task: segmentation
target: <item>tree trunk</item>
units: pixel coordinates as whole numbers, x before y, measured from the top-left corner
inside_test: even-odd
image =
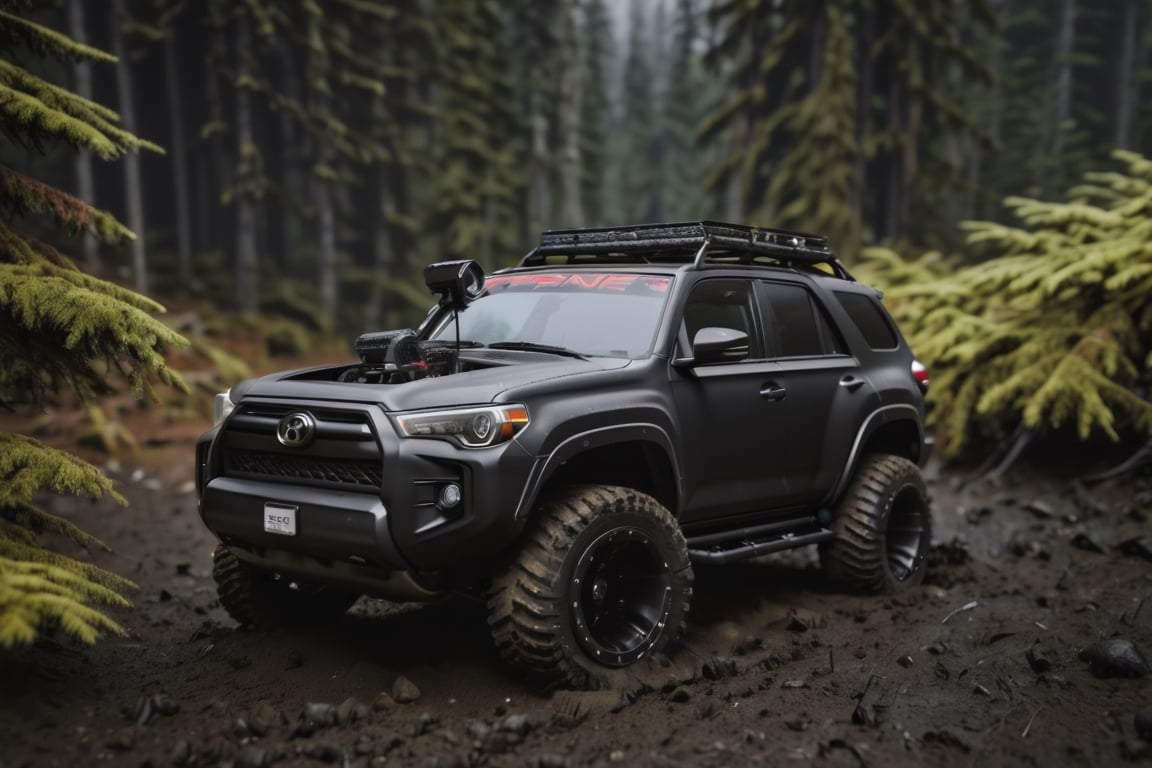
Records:
[[[127,226],[136,234],[131,244],[133,278],[136,291],[142,294],[149,293],[145,245],[145,221],[141,182],[139,154],[131,150],[125,156],[123,161]],[[133,92],[133,78],[123,34],[123,25],[129,20],[125,0],[113,0],[111,19],[111,46],[113,55],[118,59],[116,70],[121,122],[124,129],[133,134],[137,133]]]
[[[726,220],[734,222],[744,221],[745,216],[745,198],[743,191],[746,180],[744,174],[740,168],[733,168],[728,174],[724,184],[722,204]],[[731,133],[725,138],[729,145],[728,152],[735,152],[739,148],[746,146],[748,130],[748,117],[744,115],[735,119]]]
[[[314,203],[316,207],[318,231],[318,281],[324,318],[330,327],[334,327],[337,319],[338,292],[337,275],[336,231],[335,216],[330,182],[322,178],[317,178],[312,181],[314,188]],[[321,163],[332,162],[327,152],[321,148],[320,155]]]
[[[78,196],[87,203],[95,204],[95,192],[91,154],[90,150],[84,149],[75,153],[74,166]],[[77,43],[87,44],[87,36],[84,9],[84,0],[70,0],[68,7],[69,34]],[[91,62],[84,59],[77,59],[73,66],[75,81],[75,93],[82,98],[91,99],[93,95]],[[85,232],[82,236],[82,248],[83,260],[91,274],[99,276],[102,270],[98,240],[93,232]]]
[[[856,67],[858,74],[857,114],[855,126],[855,134],[856,144],[859,149],[853,197],[856,202],[856,217],[862,224],[869,221],[864,201],[871,198],[864,193],[868,186],[868,154],[866,150],[865,132],[871,123],[873,112],[872,105],[874,82],[874,72],[872,64],[872,49],[875,37],[875,11],[862,9],[856,40]],[[874,224],[869,232],[864,234],[865,238],[876,236]]]
[[[392,256],[390,247],[389,226],[391,203],[389,191],[389,168],[381,163],[376,174],[377,203],[373,239],[373,267],[368,299],[364,316],[365,330],[370,331],[380,329],[387,312],[384,306],[386,289],[384,287],[396,277],[391,270]]]
[[[221,205],[220,191],[232,183],[232,163],[227,161],[225,153],[225,140],[223,132],[219,131],[201,142],[209,162],[196,164],[197,227],[196,236],[198,251],[218,254],[216,268],[226,269],[223,256],[231,246],[224,239],[225,233],[230,231],[230,211]],[[225,42],[222,30],[214,28],[209,31],[211,37],[204,80],[204,92],[209,124],[222,127],[226,122],[224,104],[219,82],[221,66],[225,56]]]
[[[562,139],[562,178],[564,205],[564,225],[569,227],[584,226],[586,222],[582,196],[582,177],[584,170],[581,160],[581,116],[583,112],[583,86],[581,53],[573,8],[566,8],[561,11],[561,39],[562,51],[559,58],[560,74],[559,92],[563,95],[559,105],[559,116]]]
[[[894,240],[899,237],[904,223],[901,213],[904,209],[904,195],[906,174],[903,164],[905,154],[902,147],[895,146],[886,153],[882,167],[886,168],[883,220],[883,232],[878,233],[880,239]],[[906,111],[905,88],[895,79],[890,83],[887,109],[889,110],[888,125],[889,134],[893,137],[900,137],[905,131],[904,118]],[[909,138],[904,136],[905,142]]]
[[[235,299],[237,311],[247,314],[254,314],[258,309],[258,288],[256,278],[257,259],[256,236],[256,215],[255,204],[250,191],[244,188],[249,180],[247,176],[252,172],[250,155],[253,150],[252,109],[249,93],[245,85],[235,88],[236,98],[236,140],[240,169],[236,183],[239,191],[235,198],[236,212],[236,237],[234,269],[236,294]],[[236,80],[243,82],[250,77],[248,56],[251,48],[251,35],[248,16],[240,13],[236,22]]]
[[[313,157],[315,172],[309,182],[316,214],[317,238],[317,249],[316,276],[320,297],[323,321],[330,327],[336,326],[338,303],[337,245],[335,211],[331,178],[336,158],[329,141],[322,137],[316,137],[313,141],[314,148]],[[323,50],[312,50],[309,59],[306,74],[309,87],[308,105],[315,116],[327,116],[333,105],[328,96],[328,69],[327,52]],[[311,16],[309,24],[319,24],[320,20]]]
[[[1065,127],[1071,115],[1072,59],[1075,36],[1076,14],[1076,0],[1062,0],[1056,54],[1055,96],[1052,129],[1049,146],[1051,156],[1055,159],[1062,153]]]
[[[191,206],[189,196],[189,179],[186,148],[182,91],[179,73],[175,31],[173,28],[165,40],[164,46],[171,146],[169,155],[173,165],[173,177],[176,212],[176,237],[179,281],[177,288],[179,292],[186,292],[192,282]]]
[[[300,275],[296,251],[305,239],[300,217],[297,213],[305,198],[307,185],[305,163],[302,150],[303,141],[294,116],[287,110],[280,110],[278,117],[281,144],[282,162],[281,183],[283,187],[282,203],[283,213],[280,217],[280,243],[271,250],[283,273]],[[280,55],[280,70],[284,93],[290,101],[299,103],[301,98],[301,88],[292,49],[289,45],[280,45],[279,49]]]
[[[533,90],[529,99],[529,114],[528,123],[531,133],[532,193],[530,203],[532,231],[539,233],[549,225],[553,216],[552,205],[552,193],[549,163],[548,128],[548,118],[541,105],[543,99],[537,90]]]
[[[1124,4],[1120,46],[1116,83],[1117,88],[1115,126],[1115,142],[1117,147],[1123,149],[1131,149],[1131,131],[1137,95],[1135,86],[1138,81],[1136,76],[1139,71],[1137,61],[1137,35],[1139,26],[1137,0],[1125,0]]]
[[[971,191],[966,195],[966,202],[963,214],[963,219],[988,218],[993,215],[978,204],[978,192],[983,186],[987,155],[982,145],[978,142],[972,142],[969,149],[968,176]],[[995,102],[988,116],[987,132],[995,145],[1000,145],[1003,131],[1003,112],[1007,106],[1002,83],[995,91]],[[1002,36],[993,46],[989,54],[988,64],[991,70],[998,73],[1004,70],[1006,44]],[[993,9],[1001,23],[1014,12],[1014,0],[997,0],[993,5]]]

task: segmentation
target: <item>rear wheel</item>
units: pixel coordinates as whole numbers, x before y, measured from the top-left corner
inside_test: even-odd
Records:
[[[836,537],[820,549],[822,563],[829,577],[839,585],[855,591],[878,593],[893,592],[922,583],[925,573],[927,556],[931,541],[931,522],[929,498],[925,483],[917,465],[904,458],[891,455],[872,455],[863,460],[851,485],[837,506],[833,528]]]
[[[685,541],[673,516],[651,497],[629,489],[609,486],[586,486],[573,489],[543,506],[530,526],[515,561],[494,580],[488,599],[490,628],[501,657],[545,687],[599,688],[611,685],[616,674],[666,648],[682,633],[690,599],[693,576]]]
[[[357,594],[340,589],[303,583],[277,573],[253,567],[222,546],[217,546],[213,556],[213,574],[221,604],[233,619],[239,622],[266,628],[276,626],[297,626],[334,620],[343,615],[357,599]]]

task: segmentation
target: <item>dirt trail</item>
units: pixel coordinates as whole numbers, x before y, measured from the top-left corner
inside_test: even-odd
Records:
[[[1152,653],[1152,606],[1143,606],[1152,580],[1152,537],[1143,538],[1152,509],[1152,482],[1146,477],[1098,488],[1079,502],[1065,474],[1047,469],[995,485],[956,474],[932,475],[937,543],[928,584],[895,598],[847,596],[828,589],[809,553],[718,568],[699,568],[688,634],[672,658],[642,671],[630,690],[539,696],[501,668],[487,637],[482,606],[462,601],[402,608],[364,600],[334,626],[258,633],[240,628],[219,609],[210,572],[211,538],[198,522],[194,498],[178,471],[117,475],[131,508],[53,498],[48,506],[101,537],[119,553],[95,559],[139,583],[135,609],[116,613],[131,634],[84,649],[50,642],[0,659],[0,766],[352,766],[805,765],[1104,765],[1152,759],[1152,749],[1137,737],[1152,701],[1148,677],[1097,677],[1078,654],[1097,640],[1119,636]]]

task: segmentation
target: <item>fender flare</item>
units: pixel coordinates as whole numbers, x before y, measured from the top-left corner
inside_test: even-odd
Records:
[[[576,455],[605,446],[629,442],[645,442],[653,444],[662,450],[668,459],[675,473],[675,488],[678,500],[683,498],[682,476],[679,470],[680,465],[672,439],[665,429],[655,424],[637,422],[598,428],[577,433],[565,439],[547,455],[537,457],[529,474],[515,512],[514,518],[518,520],[527,517],[535,503],[541,489],[559,466]],[[675,516],[678,510],[671,510]]]
[[[881,407],[869,414],[858,430],[843,469],[832,491],[825,500],[825,504],[834,504],[844,492],[850,482],[862,448],[868,438],[882,425],[900,421],[910,421],[915,425],[921,441],[925,438],[919,410],[911,404],[892,404]]]

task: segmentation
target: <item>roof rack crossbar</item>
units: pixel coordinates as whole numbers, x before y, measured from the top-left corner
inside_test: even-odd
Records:
[[[826,238],[806,233],[709,221],[666,224],[648,224],[623,227],[550,230],[542,234],[540,244],[521,261],[521,266],[542,266],[550,256],[566,256],[569,264],[582,262],[647,263],[681,261],[693,264],[693,269],[701,269],[711,263],[722,263],[724,256],[736,255],[741,264],[755,264],[758,256],[785,264],[827,264],[837,276],[851,280],[851,276],[828,247]]]

